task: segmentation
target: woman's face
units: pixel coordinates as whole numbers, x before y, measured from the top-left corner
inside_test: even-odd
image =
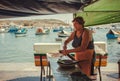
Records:
[[[74,20],[73,25],[76,30],[80,30],[83,29],[83,26],[79,23],[76,21],[75,22]]]

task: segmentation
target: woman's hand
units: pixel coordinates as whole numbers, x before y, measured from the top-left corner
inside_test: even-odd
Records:
[[[69,54],[67,50],[60,50],[59,52],[64,55],[65,55]]]

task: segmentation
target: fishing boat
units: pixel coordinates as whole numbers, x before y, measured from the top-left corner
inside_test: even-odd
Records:
[[[111,29],[110,29],[108,33],[106,35],[107,39],[114,39],[118,38],[118,33]]]
[[[94,33],[96,32],[96,28],[92,27],[89,28],[93,34]]]
[[[15,31],[15,36],[17,37],[20,36],[18,37],[25,36],[26,36],[27,30],[26,28],[23,28],[19,29],[16,33]]]
[[[55,28],[54,27],[53,32],[58,32],[63,30],[65,28],[62,27],[58,27],[60,28]]]
[[[70,36],[70,33],[67,32],[63,30],[58,33],[58,37],[66,37]]]
[[[10,26],[9,30],[8,31],[9,33],[13,33],[17,32],[19,28],[16,26]]]
[[[0,27],[0,33],[5,33],[9,31],[5,28]]]
[[[35,35],[45,35],[49,34],[50,30],[46,28],[47,29],[44,29],[40,27],[38,28],[37,29]]]

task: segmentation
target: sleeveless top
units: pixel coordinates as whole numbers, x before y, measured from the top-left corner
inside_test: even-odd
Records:
[[[82,41],[82,37],[84,30],[79,38],[76,36],[76,31],[75,34],[72,44],[73,47],[76,48],[80,46]],[[89,43],[87,47],[87,49],[94,49],[94,43],[93,38]]]

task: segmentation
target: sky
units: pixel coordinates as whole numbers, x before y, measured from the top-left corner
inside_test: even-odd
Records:
[[[67,14],[59,14],[49,15],[45,15],[35,16],[23,17],[13,18],[9,18],[5,20],[27,20],[40,19],[56,19],[61,20],[67,23],[71,24],[73,19],[73,14],[71,13]]]

